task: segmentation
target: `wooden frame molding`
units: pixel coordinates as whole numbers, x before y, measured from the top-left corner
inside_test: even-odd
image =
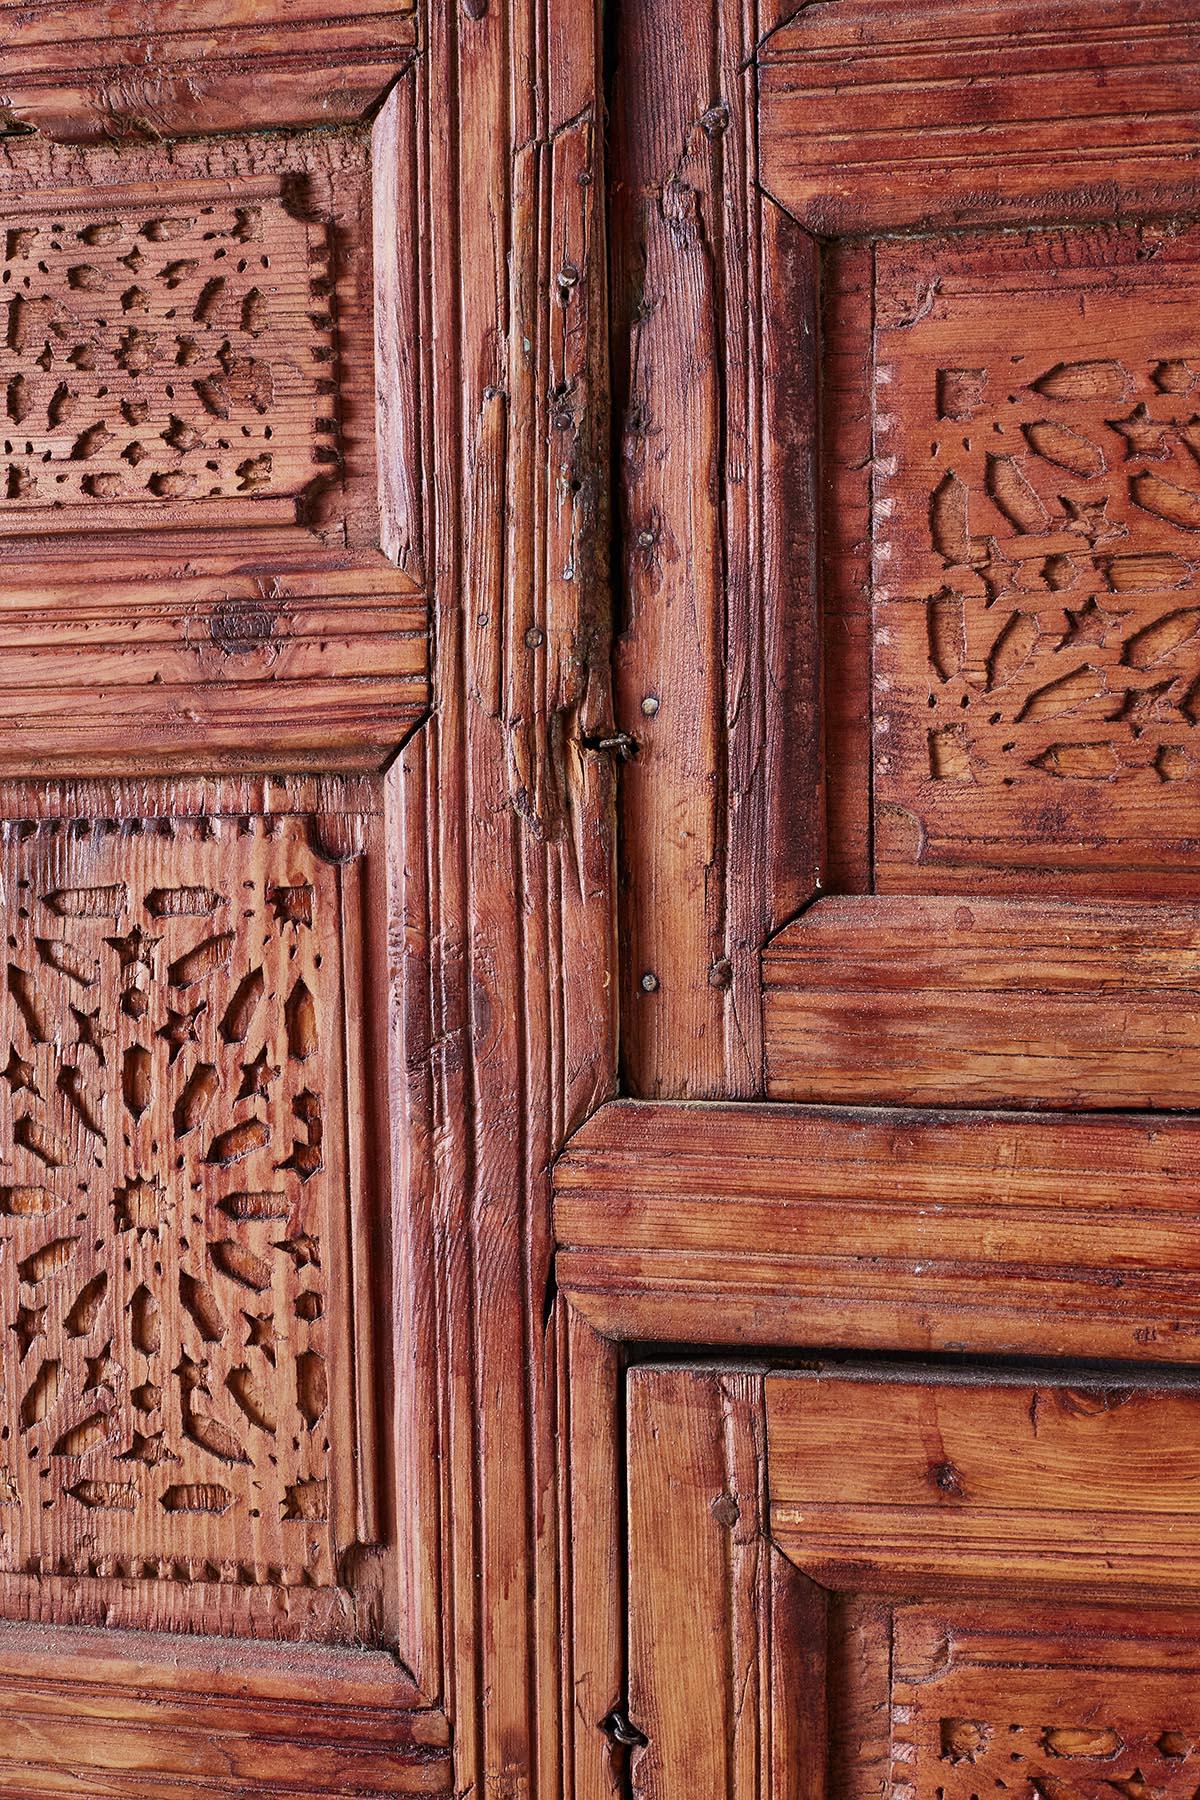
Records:
[[[240,129],[252,120],[255,129],[352,123],[363,119],[382,98],[391,82],[419,50],[418,0],[304,0],[284,8],[200,0],[182,16],[171,0],[118,12],[96,0],[40,0],[32,6],[5,6],[4,48],[0,53],[0,108],[7,125],[35,129],[53,138],[74,141],[153,140]]]
[[[1014,1115],[618,1101],[602,1108],[575,1136],[555,1168],[558,1285],[597,1330],[618,1340],[921,1350],[1026,1355],[1097,1355],[1192,1361],[1200,1319],[1193,1279],[1198,1231],[1189,1200],[1200,1177],[1200,1132],[1192,1119],[1137,1115]]]
[[[963,1800],[997,1776],[1053,1792],[1067,1776],[1185,1796],[1194,1784],[1194,1670],[1196,1542],[1180,1542],[1175,1586],[1144,1560],[1169,1520],[1192,1535],[1195,1386],[1148,1379],[1117,1391],[1095,1379],[1072,1389],[1046,1372],[996,1379],[951,1371],[814,1368],[799,1372],[644,1363],[628,1373],[629,1722],[635,1792],[659,1800],[687,1791],[733,1800],[823,1800],[827,1794],[943,1792]],[[1074,1464],[1077,1511],[1045,1503],[1045,1482]],[[1114,1473],[1103,1528],[1088,1506],[1098,1460]],[[1162,1474],[1182,1510],[1172,1515]]]

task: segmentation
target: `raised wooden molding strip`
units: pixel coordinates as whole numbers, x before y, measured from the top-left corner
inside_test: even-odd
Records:
[[[133,10],[92,0],[49,0],[28,6],[5,0],[0,7],[0,119],[70,142],[150,139],[242,128],[251,117],[257,129],[313,124],[334,125],[359,121],[381,97],[417,48],[415,0],[294,0],[284,9],[241,0],[150,0]]]
[[[1156,212],[1193,201],[1193,178],[1185,151],[1197,131],[1195,67],[1200,48],[1200,20],[1170,0],[1112,0],[1102,8],[1082,0],[1050,0],[1015,31],[1012,7],[933,0],[902,13],[882,0],[843,0],[837,5],[805,5],[764,44],[760,64],[762,166],[764,187],[810,230],[828,236],[942,220],[1030,223],[1036,217],[1109,217],[1120,203],[1111,175],[1119,157],[1123,187],[1154,191]]]
[[[1047,1589],[1093,1589],[1097,1598],[1132,1588],[1181,1598],[1194,1592],[1200,1565],[1200,1524],[1193,1499],[1200,1468],[1200,1396],[1194,1386],[1118,1387],[1027,1378],[999,1383],[923,1370],[911,1381],[877,1369],[843,1378],[837,1370],[768,1377],[764,1385],[770,1460],[772,1538],[792,1561],[831,1589],[936,1592],[980,1583],[991,1588],[1034,1582]]]
[[[1194,1275],[1200,1253],[1200,1129],[1193,1120],[1147,1115],[1035,1116],[620,1101],[602,1108],[574,1137],[555,1168],[558,1284],[598,1330],[611,1337],[648,1341],[1104,1356],[1191,1360],[1200,1334],[1200,1297]]]
[[[1200,908],[1193,906],[905,896],[825,897],[774,939],[763,955],[766,1056],[770,1098],[792,1101],[945,1106],[1185,1109],[1200,1105],[1200,1060],[1195,1023],[1200,977]]]

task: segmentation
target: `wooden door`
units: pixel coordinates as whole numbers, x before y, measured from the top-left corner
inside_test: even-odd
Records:
[[[623,606],[617,649],[618,722],[637,747],[621,774],[624,1097],[576,1135],[558,1169],[558,1279],[571,1304],[580,1365],[617,1415],[616,1452],[575,1444],[577,1545],[596,1527],[606,1455],[625,1480],[613,1537],[624,1634],[578,1625],[577,1667],[607,1645],[614,1777],[640,1796],[888,1796],[892,1800],[1192,1798],[1200,1786],[1193,1694],[1198,1588],[1196,980],[1200,655],[1200,375],[1195,80],[1200,18],[1190,4],[1013,6],[949,0],[678,7],[633,0],[617,30],[613,152],[614,381],[622,428]]]
[[[604,245],[596,8],[553,0],[4,0],[0,24],[0,1223],[0,1793],[158,1800],[527,1793],[560,1763],[555,1681],[553,1451],[548,1164],[564,1137],[610,1088],[610,761],[592,744],[610,733],[602,516]]]

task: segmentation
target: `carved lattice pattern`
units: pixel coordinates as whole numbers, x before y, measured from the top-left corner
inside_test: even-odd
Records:
[[[3,424],[0,529],[10,529],[29,509],[90,514],[97,503],[171,503],[186,517],[189,502],[300,497],[337,463],[328,231],[286,204],[276,184],[241,185],[236,201],[198,184],[179,184],[166,206],[114,190],[102,206],[59,195],[53,211],[0,218],[0,410]]]
[[[0,1470],[0,1568],[23,1573],[313,1588],[337,1581],[329,1479],[337,1350],[329,1279],[346,1198],[339,1118],[344,1084],[337,871],[310,850],[302,820],[157,820],[9,827],[2,868],[7,906],[7,975],[0,1004],[0,1280],[3,1392]]]

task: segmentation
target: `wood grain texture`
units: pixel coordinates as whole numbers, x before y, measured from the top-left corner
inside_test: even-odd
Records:
[[[322,267],[295,264],[303,292],[270,344],[307,366],[308,332],[334,334],[341,363],[317,362],[322,418],[339,417],[338,516],[298,518],[292,493],[260,494],[265,510],[286,499],[292,520],[261,525],[237,495],[219,495],[227,525],[122,532],[107,561],[38,543],[38,569],[96,585],[125,632],[136,601],[191,574],[204,584],[175,596],[200,617],[189,705],[154,742],[155,664],[138,665],[139,693],[61,749],[71,783],[5,781],[16,855],[41,834],[70,846],[72,819],[111,821],[117,856],[135,859],[156,783],[101,780],[100,771],[181,764],[171,803],[198,835],[205,820],[310,812],[319,882],[339,892],[344,928],[324,927],[317,989],[335,982],[346,999],[319,1049],[303,1054],[315,1014],[287,989],[277,1034],[288,1075],[333,1057],[342,1116],[323,1122],[322,1150],[370,1205],[327,1265],[326,1310],[314,1329],[337,1338],[350,1312],[365,1336],[328,1385],[326,1413],[336,1415],[339,1506],[355,1529],[336,1570],[381,1651],[330,1654],[314,1674],[261,1642],[225,1658],[295,1683],[285,1730],[249,1702],[154,1742],[137,1710],[77,1682],[100,1724],[69,1728],[61,1695],[35,1706],[3,1774],[12,1791],[289,1793],[444,1791],[452,1782],[444,1705],[453,1704],[460,1788],[522,1791],[556,1778],[562,1725],[554,1345],[547,1333],[547,1165],[554,1145],[609,1081],[611,1033],[600,1029],[611,957],[609,766],[586,747],[608,710],[600,447],[606,444],[602,173],[595,130],[596,22],[579,8],[553,9],[553,64],[540,52],[549,14],[517,2],[480,11],[429,8],[423,55],[367,129],[297,140],[245,134],[289,102],[286,79],[233,120],[233,136],[111,151],[9,141],[3,157],[8,194],[129,185],[170,220],[190,181],[214,183],[235,207],[274,177],[309,224],[301,155],[316,164],[316,229],[332,234],[358,289],[327,292]],[[313,639],[292,687],[292,741],[281,748],[275,619],[297,592]],[[383,782],[311,774],[361,763],[376,771],[421,716],[427,695],[426,580],[437,622],[440,713]],[[121,663],[95,654],[89,664],[59,704],[72,730],[103,703]],[[44,1614],[66,1618],[96,1598],[63,1576],[24,1574]],[[388,1072],[400,1097],[390,1155],[372,1142]],[[8,770],[42,769],[57,747],[27,734]],[[262,1630],[286,1630],[286,1596],[266,1569],[274,1607]],[[119,1606],[135,1612],[143,1590],[112,1576]],[[337,1601],[333,1635],[357,1636],[349,1602]],[[225,763],[243,772],[225,786],[193,771]],[[120,255],[155,244],[137,218]],[[353,1453],[364,1426],[378,1436],[377,1458]],[[219,888],[214,872],[158,885]],[[569,940],[580,958],[565,984],[558,973]],[[157,1582],[180,1613],[184,1581]],[[503,1368],[503,1406],[491,1407],[489,1381]],[[462,820],[491,820],[467,849]],[[210,1410],[236,1404],[223,1380]],[[395,1175],[396,1244],[386,1241]],[[240,292],[233,326],[251,332]],[[206,611],[220,599],[214,650]],[[260,829],[232,824],[233,845]]]
[[[440,1453],[438,1562],[444,1606],[426,1691],[443,1697],[454,1724],[456,1785],[470,1793],[554,1793],[567,1734],[603,1745],[599,1717],[579,1716],[562,1684],[562,1648],[575,1595],[564,1586],[560,1558],[558,1328],[553,1305],[548,1165],[569,1130],[612,1090],[614,1065],[612,762],[592,747],[611,726],[605,477],[608,455],[603,144],[596,109],[600,48],[594,7],[493,0],[485,7],[430,7],[427,17],[433,114],[425,116],[431,192],[429,420],[436,438],[432,564],[436,629],[435,711],[401,756],[406,798],[425,840],[409,849],[413,896],[404,1001],[423,1032],[410,1064],[420,1149],[409,1190],[409,1215],[426,1243],[436,1302],[416,1305],[417,1353],[432,1360]]]
[[[1107,1793],[1190,1800],[1197,1775],[1194,1650],[1197,1622],[1184,1565],[1194,1554],[1192,1383],[1114,1389],[1096,1375],[1079,1383],[918,1369],[781,1373],[716,1365],[640,1366],[630,1372],[628,1454],[632,1726],[631,1789],[656,1800],[688,1790],[740,1800],[978,1800],[981,1793],[1018,1788],[1037,1800],[1078,1800]],[[953,1572],[960,1591],[936,1597]]]
[[[763,177],[769,191],[803,223],[824,236],[940,221],[1026,224],[1039,218],[1107,218],[1133,197],[1155,212],[1185,209],[1195,200],[1189,152],[1196,129],[1194,77],[1200,49],[1200,24],[1192,6],[1164,0],[1147,7],[1134,0],[1051,0],[1034,20],[1012,3],[881,5],[878,0],[837,0],[836,4],[803,7],[764,44],[760,55]]]
[[[830,896],[773,940],[763,958],[769,1093],[776,1099],[873,1104],[1160,1109],[1195,1108],[1200,1071],[1193,1059],[1199,917],[1191,907],[981,899]]]
[[[1195,1508],[1197,1391],[1191,1386],[1106,1386],[1096,1379],[1069,1386],[1070,1378],[964,1380],[958,1376],[885,1371],[845,1379],[832,1369],[817,1376],[768,1376],[764,1395],[771,1474],[771,1531],[774,1541],[805,1571],[833,1588],[936,1592],[974,1583],[1071,1590],[1096,1600],[1130,1591],[1183,1598],[1195,1590],[1200,1524]]]
[[[382,1543],[375,1408],[354,1402],[381,1375],[370,1320],[386,1335],[387,1218],[362,1183],[373,1179],[370,1143],[357,1153],[352,1127],[372,1106],[356,1039],[363,1011],[362,912],[352,868],[325,860],[321,822],[290,814],[174,816],[166,793],[144,814],[118,802],[118,820],[77,818],[5,825],[4,892],[13,896],[0,1030],[7,1052],[2,1115],[5,1365],[3,1604],[9,1616],[395,1643],[399,1625],[385,1565],[375,1570],[357,1600],[343,1584],[352,1545]]]
[[[183,13],[170,1],[45,0],[26,6],[5,0],[0,58],[0,89],[4,121],[68,141],[157,140],[219,131],[356,122],[371,110],[418,48],[416,0],[277,0],[264,6],[253,0],[201,0]]]
[[[630,1613],[630,1720],[649,1742],[632,1752],[632,1790],[647,1800],[664,1800],[687,1791],[735,1800],[760,1794],[786,1800],[818,1800],[823,1793],[825,1595],[774,1551],[764,1531],[766,1498],[761,1374],[646,1366],[631,1372],[628,1383],[628,1446]]]
[[[310,1646],[280,1648],[266,1669],[220,1641],[91,1629],[46,1632],[10,1624],[0,1629],[0,1712],[5,1726],[0,1778],[12,1794],[66,1794],[74,1790],[122,1800],[163,1800],[179,1791],[247,1800],[252,1796],[303,1797],[352,1791],[380,1800],[386,1795],[448,1792],[451,1779],[445,1718],[420,1706],[420,1696],[388,1656]]]
[[[1193,228],[1171,225],[928,239],[921,250],[883,242],[875,250],[875,331],[869,363],[876,456],[872,478],[875,885],[884,890],[974,889],[1148,899],[1192,895],[1195,653],[1195,531],[1200,522],[1190,391],[1200,369],[1194,326],[1197,238]]]
[[[621,773],[624,967],[623,1058],[628,1085],[642,1094],[753,1094],[762,1086],[756,955],[766,934],[813,891],[822,832],[814,794],[817,762],[815,541],[811,532],[815,387],[815,253],[811,240],[775,207],[763,210],[756,180],[752,55],[758,11],[707,2],[683,11],[645,6],[627,8],[618,25],[618,72],[613,99],[614,339],[619,346],[614,402],[621,420],[620,490],[624,591],[616,680],[617,724],[638,749]]]
[[[948,1800],[964,1800],[999,1780],[1027,1782],[1036,1793],[1075,1792],[1156,1793],[1163,1800],[1190,1800],[1197,1774],[1194,1654],[1196,1613],[1135,1608],[1126,1611],[964,1602],[951,1605],[921,1604],[896,1608],[891,1631],[894,1793],[905,1797],[941,1785]]]
[[[1200,1143],[1192,1120],[1142,1116],[1027,1116],[622,1102],[604,1108],[575,1136],[555,1171],[559,1283],[572,1302],[607,1336],[667,1342],[749,1344],[1191,1360],[1200,1324],[1190,1272],[1198,1252],[1192,1201],[1200,1183]]]
[[[0,475],[0,532],[6,548],[0,595],[0,768],[77,773],[196,765],[277,769],[381,767],[424,712],[428,699],[427,607],[421,558],[422,465],[413,346],[420,303],[415,169],[394,164],[414,125],[415,82],[398,85],[376,125],[375,182],[368,134],[240,138],[121,152],[9,140],[0,159],[0,202],[5,212],[0,380],[6,428]],[[255,710],[254,745],[246,743],[246,708]]]

